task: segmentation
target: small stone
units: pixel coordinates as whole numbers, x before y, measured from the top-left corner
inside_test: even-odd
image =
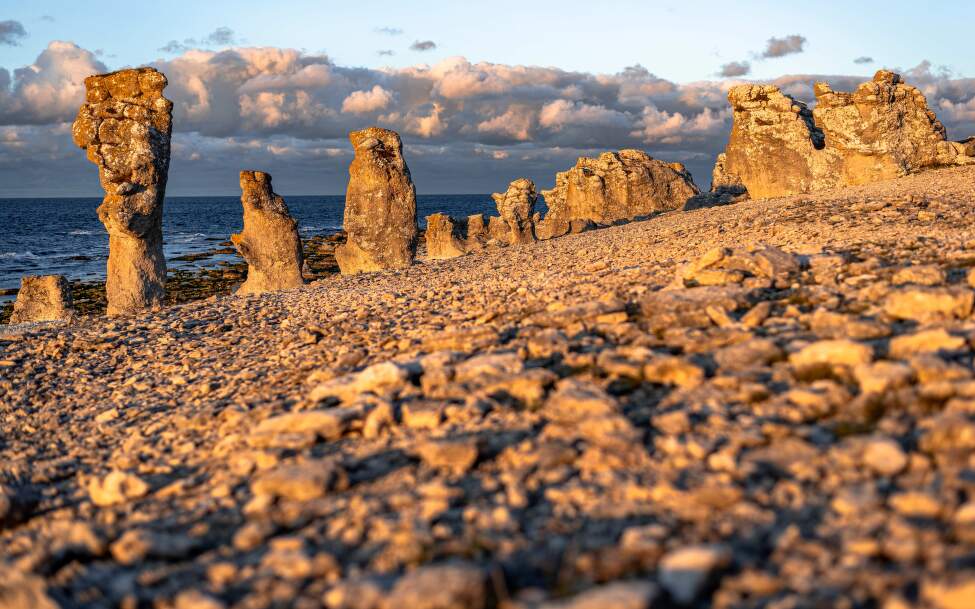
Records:
[[[251,491],[258,496],[277,497],[297,501],[306,501],[322,497],[330,490],[344,488],[346,481],[345,472],[334,462],[327,460],[316,460],[290,465],[280,466],[262,474],[251,484]]]
[[[657,357],[643,366],[643,376],[649,382],[666,385],[675,385],[686,389],[696,387],[704,380],[704,370],[684,358],[673,356],[669,357]]]
[[[971,609],[975,598],[975,576],[968,572],[965,577],[960,575],[953,581],[924,581],[921,588],[921,596],[934,609]]]
[[[958,351],[966,346],[966,342],[963,338],[951,335],[943,328],[935,328],[910,334],[898,336],[891,339],[889,350],[890,357],[896,359],[907,359],[916,355],[929,353]]]
[[[0,565],[0,609],[59,609],[59,605],[53,601],[47,593],[47,588],[43,578],[35,575],[24,573],[4,565]]]
[[[344,403],[351,403],[361,394],[369,392],[381,397],[402,388],[408,380],[409,372],[406,368],[392,362],[382,362],[368,367],[360,372],[342,376],[318,385],[309,392],[308,400],[313,403],[317,403],[328,398],[337,398]]]
[[[864,464],[875,472],[884,476],[893,476],[903,471],[908,463],[908,457],[898,443],[888,438],[869,438],[863,448],[862,459]]]
[[[149,485],[135,475],[119,471],[113,471],[103,478],[93,478],[88,485],[89,496],[94,504],[101,507],[105,507],[123,503],[143,497],[149,492]]]
[[[899,285],[912,284],[924,286],[935,286],[944,284],[946,279],[945,274],[937,265],[921,265],[907,267],[898,271],[893,277],[891,282],[895,285]]]
[[[658,588],[654,584],[644,581],[622,581],[600,585],[585,591],[565,600],[543,603],[538,609],[650,609],[659,593]]]
[[[841,366],[850,368],[871,363],[873,356],[873,350],[867,345],[848,340],[824,340],[813,343],[790,355],[789,360],[793,367],[799,370],[804,370],[824,366],[828,367]]]
[[[384,606],[390,609],[396,608],[425,609],[482,609],[487,606],[486,581],[483,573],[477,567],[460,564],[425,565],[402,576],[396,583],[386,599]]]
[[[897,362],[880,361],[875,363],[857,365],[854,369],[854,376],[859,384],[862,392],[867,394],[872,393],[883,393],[888,390],[904,386],[912,379],[913,372],[910,366]]]
[[[174,609],[225,609],[226,605],[220,601],[209,595],[196,590],[187,590],[178,594],[174,600]]]
[[[477,441],[473,438],[468,439],[432,440],[423,443],[418,447],[417,452],[425,464],[434,468],[448,471],[455,475],[461,475],[467,472],[476,462],[478,455]]]
[[[920,287],[916,288],[904,288],[891,292],[884,301],[884,311],[892,317],[900,319],[907,319],[924,322],[949,320],[955,318],[962,319],[967,318],[971,311],[975,297],[971,289],[963,288],[939,288]]]
[[[728,565],[731,559],[731,552],[727,547],[719,545],[700,545],[698,546],[686,546],[669,552],[661,559],[658,571],[658,576],[661,584],[676,602],[688,606],[705,591],[716,572]]]

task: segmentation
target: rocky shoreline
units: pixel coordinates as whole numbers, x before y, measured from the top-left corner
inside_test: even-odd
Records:
[[[211,298],[131,316],[95,317],[0,338],[0,555],[6,557],[0,593],[32,607],[164,608],[505,609],[844,607],[964,609],[975,592],[975,351],[975,167],[961,167],[826,192],[662,214],[649,220],[370,274],[330,277],[301,288],[256,296]]]

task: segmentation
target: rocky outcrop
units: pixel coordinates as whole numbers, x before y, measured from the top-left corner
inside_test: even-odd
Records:
[[[109,255],[106,281],[107,313],[111,315],[131,312],[163,304],[166,269],[162,238],[162,216],[170,153],[172,103],[161,95],[168,79],[153,68],[139,68],[88,77],[85,81],[86,101],[81,107],[71,130],[75,143],[86,150],[88,159],[98,166],[100,182],[106,194],[98,210],[99,217],[109,233]]]
[[[467,249],[461,225],[447,214],[438,213],[427,217],[426,221],[427,225],[425,235],[428,259],[447,259],[461,256],[467,253]]]
[[[303,285],[302,269],[303,253],[296,220],[292,218],[284,199],[272,191],[272,179],[269,174],[258,171],[241,171],[240,176],[244,228],[242,232],[231,236],[231,240],[248,265],[247,279],[237,292],[241,294],[258,293],[295,288]]]
[[[61,275],[49,275],[45,276],[22,276],[20,287],[10,320],[11,324],[33,322],[52,321],[68,319],[73,313],[70,287],[65,277]]]
[[[534,210],[537,197],[534,182],[525,178],[521,178],[512,182],[505,193],[493,193],[492,197],[496,204],[500,216],[507,228],[507,234],[503,238],[510,244],[530,243],[536,240],[534,232]]]
[[[923,95],[918,89],[902,82],[900,76],[881,69],[870,82],[862,83],[853,93],[835,92],[824,82],[814,86],[817,103],[813,111],[771,85],[744,85],[732,88],[727,95],[733,110],[734,120],[726,152],[717,159],[712,190],[746,188],[751,197],[769,197],[817,191],[893,178],[928,168],[975,163],[972,147],[968,143],[947,141],[944,127],[929,108]]]
[[[344,216],[344,226],[348,241],[335,249],[335,257],[342,273],[349,274],[407,267],[412,264],[415,256],[418,232],[415,193],[409,170],[402,156],[402,143],[398,134],[392,131],[371,126],[364,130],[352,132],[349,137],[354,149],[355,156],[351,164]]]
[[[648,215],[652,213],[680,208],[687,200],[700,192],[693,182],[691,175],[682,164],[659,161],[638,150],[627,149],[617,152],[605,152],[597,158],[581,157],[572,169],[557,174],[555,188],[542,192],[549,210],[536,233],[540,238],[549,238],[562,235],[572,230],[572,222],[591,222],[604,225]]]

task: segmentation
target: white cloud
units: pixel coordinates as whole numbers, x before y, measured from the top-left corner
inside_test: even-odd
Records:
[[[341,109],[342,113],[364,114],[386,109],[393,100],[393,95],[388,91],[379,85],[375,85],[371,90],[361,90],[353,92],[343,100]]]

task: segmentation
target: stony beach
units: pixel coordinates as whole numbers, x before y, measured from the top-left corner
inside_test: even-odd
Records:
[[[971,268],[975,267],[975,167],[961,167],[831,191],[661,214],[639,222],[371,274],[327,277],[302,288],[256,296],[218,296],[136,315],[82,318],[68,325],[6,328],[0,340],[0,553],[7,562],[0,583],[0,606],[198,609],[280,607],[364,609],[739,607],[800,608],[965,609],[975,600],[975,327]]]

